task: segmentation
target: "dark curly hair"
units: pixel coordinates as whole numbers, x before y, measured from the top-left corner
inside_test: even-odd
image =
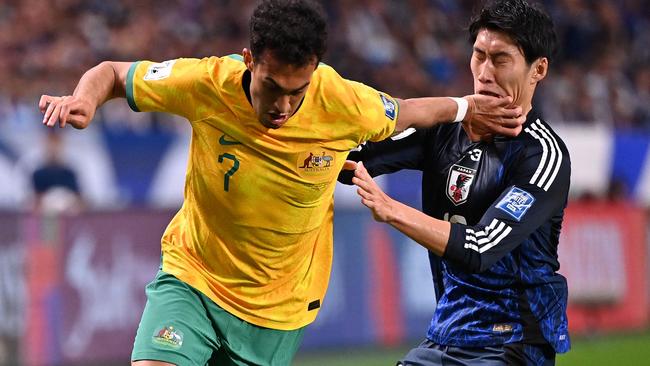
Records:
[[[498,0],[490,2],[483,7],[478,15],[473,18],[469,27],[471,45],[475,42],[478,32],[483,28],[503,32],[511,37],[521,49],[526,60],[529,65],[538,58],[545,57],[550,61],[554,58],[557,51],[557,39],[552,20],[545,11],[536,5],[532,5],[524,0]]]
[[[326,50],[327,28],[324,13],[320,4],[307,0],[264,0],[257,6],[250,20],[250,47],[254,58],[258,57],[266,50],[272,51],[279,60],[292,65],[303,66],[309,63],[315,56],[317,61],[321,60]]]

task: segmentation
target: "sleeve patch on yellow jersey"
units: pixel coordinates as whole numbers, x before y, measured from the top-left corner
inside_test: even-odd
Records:
[[[385,97],[383,94],[379,93],[379,95],[384,106],[385,110],[385,114],[390,120],[394,120],[396,116],[396,105],[394,100]]]
[[[143,78],[143,80],[147,81],[152,80],[161,80],[166,78],[170,76],[174,64],[177,60],[169,60],[161,63],[157,63],[153,64],[148,68],[147,72]]]

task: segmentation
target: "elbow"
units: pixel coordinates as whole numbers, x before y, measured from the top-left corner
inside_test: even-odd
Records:
[[[444,256],[445,258],[450,260],[457,266],[468,273],[477,274],[487,271],[498,259],[488,248],[479,246],[473,236],[470,236],[468,241],[467,233],[474,233],[474,229],[468,229],[466,225],[452,224],[450,236]]]
[[[455,261],[457,266],[461,268],[465,271],[472,274],[480,274],[486,271],[491,268],[495,261],[490,260],[481,254],[473,252],[468,252],[461,258],[459,258]],[[471,249],[467,249],[465,250],[471,251]]]
[[[119,97],[126,97],[126,82],[128,67],[125,68],[123,65],[125,63],[120,63],[112,61],[103,61],[96,67],[107,75],[112,75],[113,86],[111,90],[111,94],[108,99]]]
[[[485,253],[475,253],[474,259],[468,267],[468,270],[475,274],[480,274],[485,272],[491,268],[496,262],[496,258]]]
[[[480,274],[485,272],[490,268],[492,267],[493,263],[489,263],[489,262],[484,260],[480,260],[479,263],[471,267],[470,271],[474,274]]]
[[[114,74],[115,75],[116,74],[116,70],[114,66],[114,62],[110,61],[102,61],[94,68],[100,70],[103,72],[109,72]]]
[[[495,257],[491,255],[490,256],[484,255],[482,255],[479,263],[476,267],[474,273],[478,274],[483,273],[487,271],[493,267],[502,257]]]
[[[460,263],[455,263],[459,266],[465,271],[471,274],[479,274],[483,272],[487,269],[482,263],[481,259],[476,256],[471,256],[467,258]]]
[[[480,262],[481,261],[477,261],[475,262],[470,262],[462,263],[461,266],[466,272],[473,274],[480,274],[488,270],[491,266],[492,265],[486,265]]]

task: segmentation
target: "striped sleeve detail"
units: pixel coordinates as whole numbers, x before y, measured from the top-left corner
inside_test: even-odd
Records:
[[[542,156],[539,164],[529,183],[537,186],[547,191],[555,179],[562,163],[563,155],[558,143],[556,139],[550,131],[538,119],[524,130],[529,134],[538,141],[539,141],[542,147]]]
[[[476,231],[470,228],[466,229],[464,248],[473,250],[479,253],[483,253],[501,242],[512,230],[510,226],[499,220],[493,219],[491,223],[482,230]]]
[[[129,106],[132,110],[136,112],[140,112],[140,111],[135,101],[134,92],[134,79],[136,70],[138,65],[141,61],[136,61],[138,62],[133,62],[129,68],[127,75],[126,82],[126,96],[127,102]]]
[[[414,128],[407,128],[407,129],[390,137],[391,140],[399,140],[407,137],[416,132],[416,129]]]

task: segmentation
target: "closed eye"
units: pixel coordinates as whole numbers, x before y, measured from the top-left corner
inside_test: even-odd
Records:
[[[294,91],[291,93],[289,94],[292,96],[297,96],[301,94],[306,90],[304,88],[299,90]]]

